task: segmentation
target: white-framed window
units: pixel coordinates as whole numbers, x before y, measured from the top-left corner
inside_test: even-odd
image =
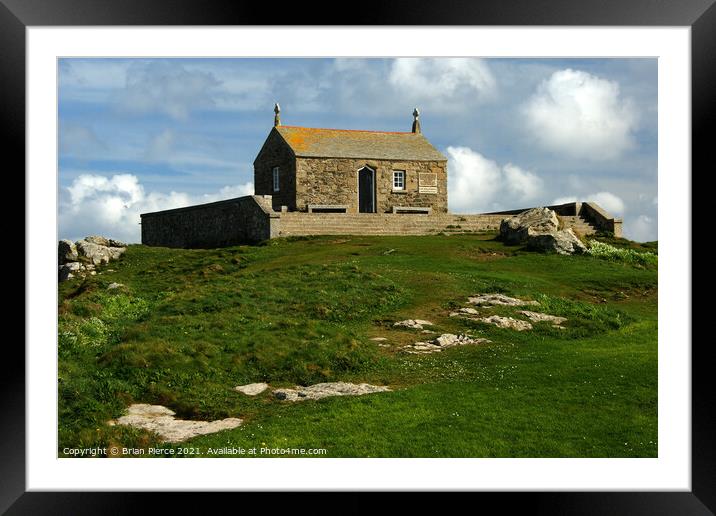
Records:
[[[405,190],[405,171],[397,170],[393,170],[393,190]]]
[[[272,171],[273,183],[273,191],[278,193],[279,189],[279,167],[273,167]]]

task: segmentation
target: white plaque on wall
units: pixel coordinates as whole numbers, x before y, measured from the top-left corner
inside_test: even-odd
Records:
[[[419,173],[419,193],[437,194],[437,174],[433,173]]]

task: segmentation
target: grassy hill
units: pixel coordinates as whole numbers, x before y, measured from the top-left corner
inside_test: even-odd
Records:
[[[322,448],[332,457],[657,457],[657,265],[610,257],[544,255],[502,245],[491,234],[412,237],[323,237],[273,240],[262,246],[242,246],[212,250],[183,250],[130,246],[122,259],[105,267],[100,275],[63,282],[59,288],[59,454],[64,447],[112,446],[181,448],[162,443],[154,434],[126,427],[105,425],[133,403],[163,404],[185,419],[243,418],[242,427],[182,442],[206,455],[207,447],[243,447]],[[450,311],[466,304],[469,294],[496,292],[539,301],[538,311],[569,318],[563,331],[543,322],[525,333],[449,316]],[[392,392],[294,403],[278,400],[268,391],[253,398],[234,391],[233,386],[262,381],[276,387],[340,381],[391,386]],[[491,339],[493,343],[448,349],[431,355],[409,355],[399,347],[426,338],[419,331],[393,328],[393,322],[409,318],[429,319],[439,332],[464,333]],[[655,246],[611,241],[633,251],[655,251]],[[494,314],[515,314],[514,308],[494,308]],[[369,339],[386,336],[388,348]],[[123,283],[123,288],[107,290],[111,282]]]

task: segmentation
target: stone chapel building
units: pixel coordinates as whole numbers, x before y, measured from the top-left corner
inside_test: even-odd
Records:
[[[219,247],[258,242],[277,237],[312,235],[425,235],[445,233],[496,231],[505,215],[519,213],[524,210],[484,214],[453,214],[448,211],[447,159],[422,135],[418,109],[413,110],[414,119],[411,132],[394,132],[297,127],[280,125],[280,109],[277,103],[274,108],[274,125],[254,161],[254,194],[216,202],[141,214],[142,243],[146,245],[184,248],[201,247]],[[550,207],[560,215],[566,227],[574,227],[586,234],[600,229],[621,237],[622,220],[611,216],[594,203],[571,203]]]
[[[421,132],[418,109],[413,112],[414,119],[411,132],[394,132],[297,127],[280,125],[280,107],[276,103],[274,125],[254,162],[254,186],[256,195],[271,195],[273,209],[278,211],[366,213],[393,213],[404,212],[427,213],[447,213],[447,158],[435,148]]]

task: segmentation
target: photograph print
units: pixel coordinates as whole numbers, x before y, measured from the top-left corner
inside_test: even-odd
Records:
[[[405,58],[58,58],[58,333],[57,337],[58,457],[147,458],[423,458],[571,458],[658,457],[657,409],[658,249],[657,58]]]

